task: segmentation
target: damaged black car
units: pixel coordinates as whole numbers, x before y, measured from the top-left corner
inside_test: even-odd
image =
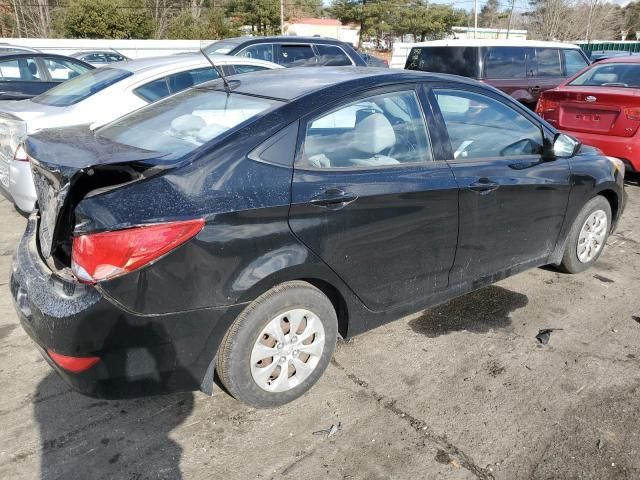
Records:
[[[150,105],[92,132],[87,126],[39,132],[26,141],[39,201],[16,253],[10,286],[21,323],[52,367],[75,389],[88,395],[113,398],[186,390],[212,392],[217,381],[235,398],[255,407],[273,407],[294,400],[314,385],[329,364],[338,336],[346,338],[533,267],[552,264],[569,273],[580,272],[596,262],[625,207],[623,163],[560,133],[508,96],[470,79],[418,72],[347,68],[312,68],[254,73],[203,84]]]

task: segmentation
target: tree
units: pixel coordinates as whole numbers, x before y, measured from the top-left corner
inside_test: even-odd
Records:
[[[209,9],[198,18],[194,18],[191,11],[185,11],[173,19],[169,24],[167,32],[167,38],[172,39],[218,39],[233,36],[238,33],[229,20],[216,9]]]
[[[361,42],[364,37],[373,37],[379,45],[384,38],[389,46],[393,36],[411,35],[417,40],[435,39],[442,38],[452,31],[452,26],[464,24],[465,20],[464,11],[453,9],[450,5],[430,4],[428,0],[379,0],[375,1],[347,0],[335,0],[329,9],[330,13],[344,23],[359,23],[361,28],[360,32]]]
[[[72,38],[99,38],[122,39],[141,39],[150,38],[154,31],[154,27],[152,17],[141,0],[71,0],[65,9],[60,11],[59,26],[60,34],[65,37]]]
[[[506,17],[505,13],[500,13],[500,4],[498,0],[487,0],[487,1],[480,11],[478,17],[480,27],[489,28],[499,28],[499,24],[500,20]]]
[[[280,3],[273,0],[231,0],[227,5],[227,14],[237,26],[250,26],[252,34],[261,35],[270,35],[280,33]]]

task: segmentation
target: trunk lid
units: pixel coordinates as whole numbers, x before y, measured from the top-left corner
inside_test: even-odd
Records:
[[[40,215],[38,230],[40,252],[45,259],[49,259],[66,242],[70,241],[74,226],[73,210],[79,201],[92,191],[112,188],[151,176],[169,167],[171,162],[163,162],[157,153],[113,142],[100,137],[85,126],[51,130],[44,130],[27,138],[26,149],[30,159]],[[68,252],[61,251],[58,259],[65,263]]]
[[[640,125],[639,116],[628,113],[640,108],[640,91],[636,89],[617,87],[577,87],[565,86],[560,89],[545,92],[538,109],[540,114],[548,121],[561,130],[610,135],[621,137],[630,137],[634,135]]]

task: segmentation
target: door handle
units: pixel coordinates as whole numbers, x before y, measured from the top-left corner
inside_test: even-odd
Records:
[[[336,209],[341,208],[354,201],[359,197],[355,194],[346,192],[340,189],[335,189],[331,188],[309,200],[312,205]]]
[[[485,195],[499,188],[499,183],[492,181],[487,178],[482,178],[472,183],[468,187],[469,189],[482,195]]]

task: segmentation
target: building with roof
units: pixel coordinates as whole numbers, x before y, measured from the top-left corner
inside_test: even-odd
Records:
[[[358,25],[352,24],[343,24],[337,19],[305,17],[307,18],[293,18],[285,22],[283,34],[293,36],[306,36],[311,37],[316,36],[332,38],[357,46],[360,29]]]

